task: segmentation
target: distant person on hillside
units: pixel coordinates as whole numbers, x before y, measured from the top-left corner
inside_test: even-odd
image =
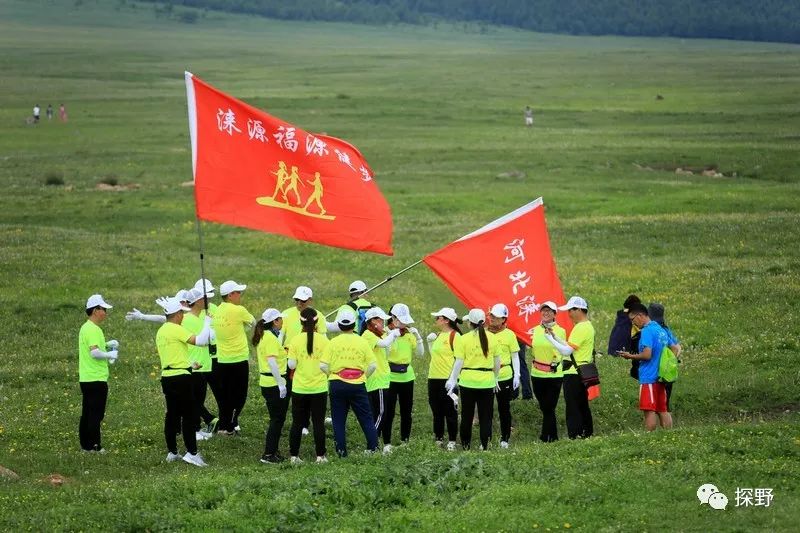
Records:
[[[533,111],[530,106],[526,106],[524,110],[524,114],[525,124],[526,127],[531,127],[533,124]]]
[[[665,324],[665,309],[663,305],[659,303],[651,303],[648,307],[649,317],[663,328],[667,335],[667,345],[673,353],[679,362],[682,351],[682,347],[679,341],[670,328]],[[671,414],[670,401],[672,390],[673,382],[664,382],[667,398],[667,409]]]
[[[34,123],[38,123],[40,119],[40,108],[38,104],[36,104],[33,108],[33,115]]]
[[[47,108],[46,109],[46,115],[48,119],[48,120],[52,120],[53,116],[53,109],[51,104],[48,104]]]
[[[59,105],[59,116],[61,121],[63,122],[67,122],[67,114],[66,109],[63,103]]]

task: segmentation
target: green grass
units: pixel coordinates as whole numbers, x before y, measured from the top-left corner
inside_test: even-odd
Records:
[[[155,18],[152,6],[122,7],[112,2],[55,2],[0,1],[0,185],[0,316],[4,324],[0,379],[0,463],[22,475],[17,482],[0,481],[0,527],[7,529],[176,529],[375,530],[518,530],[572,527],[590,530],[792,530],[800,517],[797,373],[800,282],[800,154],[798,150],[800,46],[668,39],[578,38],[492,28],[487,35],[466,34],[455,28],[378,27],[290,22],[210,14],[191,25]],[[644,435],[636,405],[637,388],[622,361],[600,357],[604,395],[593,404],[598,437],[586,442],[537,443],[540,416],[534,403],[516,402],[513,450],[448,454],[433,448],[425,388],[426,360],[419,361],[412,444],[389,457],[356,457],[324,466],[266,468],[258,463],[267,414],[253,375],[241,439],[203,443],[200,447],[212,466],[205,472],[163,463],[163,398],[156,375],[155,327],[123,321],[128,308],[152,309],[155,297],[188,285],[199,277],[191,189],[180,186],[191,174],[183,76],[185,68],[221,89],[307,129],[344,137],[363,151],[394,212],[396,256],[390,258],[328,248],[232,227],[204,224],[208,276],[217,283],[230,278],[249,284],[244,303],[253,312],[289,305],[295,285],[310,284],[321,310],[336,308],[353,278],[376,282],[437,248],[540,195],[545,201],[551,239],[564,290],[588,298],[601,351],[623,298],[631,291],[666,304],[668,319],[687,349],[674,399],[675,431]],[[76,431],[80,409],[75,342],[86,296],[98,290],[116,306],[103,329],[122,344],[120,363],[113,367],[102,457],[79,454]],[[427,334],[426,314],[444,305],[462,306],[422,265],[375,293],[377,303],[407,302]],[[776,498],[769,508],[734,508],[735,487],[773,487]],[[32,106],[64,101],[70,121],[25,125]],[[732,502],[725,513],[699,506],[694,493],[705,482],[716,483]],[[716,166],[727,178],[675,174],[674,168]],[[111,176],[131,191],[98,191],[95,185]],[[536,111],[536,127],[522,128],[522,108],[530,103]],[[42,480],[54,471],[67,477],[64,487],[52,488]],[[349,439],[357,454],[364,444],[354,424]],[[500,177],[509,171],[523,171],[525,178]],[[565,433],[562,400],[559,410],[560,432]],[[64,186],[46,186],[56,176]]]

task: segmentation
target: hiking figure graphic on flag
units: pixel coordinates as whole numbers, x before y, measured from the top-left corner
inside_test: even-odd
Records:
[[[335,220],[335,216],[326,215],[326,211],[322,203],[324,188],[319,171],[314,173],[314,179],[310,181],[301,179],[297,166],[291,166],[291,173],[287,172],[287,164],[283,161],[278,161],[278,169],[269,173],[277,177],[276,186],[272,197],[258,197],[256,200],[259,204],[288,210],[300,214],[330,220]],[[303,207],[299,207],[302,203],[298,185],[304,183],[314,188]],[[316,203],[319,213],[313,213],[308,210],[312,203]],[[290,201],[289,196],[290,192],[294,193],[294,206]]]

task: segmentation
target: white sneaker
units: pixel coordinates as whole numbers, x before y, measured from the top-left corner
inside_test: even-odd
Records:
[[[391,444],[385,444],[383,448],[383,454],[389,454],[392,452],[393,448]]]
[[[449,441],[447,444],[447,450],[450,451],[455,451],[456,449],[456,442],[454,441]]]
[[[506,449],[509,447],[509,443],[506,441],[501,441],[500,444],[500,448],[505,449]]]
[[[330,417],[326,417],[325,419],[325,423],[328,424],[332,424],[332,418]]]
[[[195,433],[196,441],[204,441],[208,439],[209,438],[208,434],[202,432],[202,431],[198,431]]]
[[[291,456],[290,459],[290,463],[293,464],[299,464],[303,463],[303,460],[297,456]]]
[[[435,443],[437,447],[441,448],[443,445],[443,441],[441,440],[436,440]]]
[[[204,461],[202,457],[198,451],[196,454],[191,454],[187,452],[183,457],[183,460],[188,463],[200,467],[204,467],[209,466]]]
[[[173,462],[182,459],[182,457],[180,454],[169,452],[167,456],[166,457],[166,461],[169,462]]]
[[[306,436],[310,433],[309,432],[308,428],[302,428],[301,434],[302,436]]]
[[[328,461],[327,457],[325,456],[317,456],[316,461],[316,463],[327,463]]]
[[[241,428],[240,425],[237,424],[234,429],[234,431],[237,435],[238,434],[241,432]]]

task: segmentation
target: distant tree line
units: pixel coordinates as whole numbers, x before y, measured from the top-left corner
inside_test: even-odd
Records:
[[[786,42],[800,43],[800,0],[290,0],[159,0],[164,5],[181,5],[239,13],[255,14],[280,19],[342,21],[372,24],[406,23],[415,24],[434,24],[440,21],[467,21],[481,24],[498,24],[544,32],[586,35],[664,36]]]

